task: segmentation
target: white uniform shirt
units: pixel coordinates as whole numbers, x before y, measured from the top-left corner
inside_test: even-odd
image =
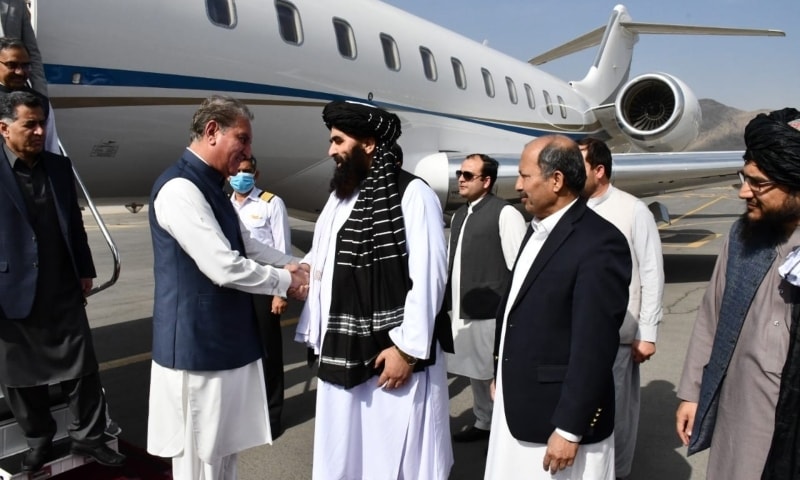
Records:
[[[262,190],[256,187],[251,190],[240,204],[236,199],[236,194],[231,196],[231,202],[238,214],[240,219],[252,238],[267,246],[291,255],[291,246],[290,231],[287,211],[283,201],[279,196],[274,196],[268,201],[261,199]]]

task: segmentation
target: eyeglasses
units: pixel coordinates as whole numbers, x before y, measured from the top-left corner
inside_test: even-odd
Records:
[[[471,172],[467,171],[464,171],[458,170],[454,173],[456,173],[456,177],[457,179],[461,177],[463,177],[465,181],[469,182],[476,178],[481,177],[483,177],[483,175],[477,175]]]
[[[26,72],[31,70],[31,62],[23,62],[7,61],[9,62],[0,61],[0,64],[4,65],[7,68],[12,71],[21,70]]]
[[[757,180],[750,176],[744,174],[744,173],[741,169],[737,174],[742,184],[747,184],[748,186],[754,193],[759,194],[765,192],[768,188],[777,184],[777,182],[768,180]]]

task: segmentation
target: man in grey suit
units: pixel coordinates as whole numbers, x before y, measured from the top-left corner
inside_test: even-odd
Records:
[[[46,78],[44,73],[42,56],[39,50],[36,37],[32,26],[30,13],[24,0],[0,0],[0,36],[16,38],[22,40],[30,57],[31,67],[29,76],[33,89],[43,95],[48,96]]]

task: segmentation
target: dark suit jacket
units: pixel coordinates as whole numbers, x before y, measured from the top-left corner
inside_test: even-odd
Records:
[[[612,368],[619,344],[618,332],[625,315],[632,267],[628,244],[618,229],[586,207],[586,201],[579,199],[563,216],[549,235],[528,273],[509,313],[506,329],[502,362],[502,385],[506,419],[510,432],[517,440],[545,444],[555,428],[583,436],[581,443],[595,443],[604,439],[614,431],[614,386]],[[497,353],[501,339],[500,330],[509,295],[507,291],[498,311]]]
[[[5,153],[0,142],[0,318],[20,319],[29,316],[36,293],[38,273],[38,255],[37,242],[49,240],[36,238],[26,204]],[[76,276],[76,282],[81,278],[95,278],[95,271],[78,203],[71,163],[68,158],[43,151],[40,158],[46,172],[56,207],[61,232],[68,248]]]

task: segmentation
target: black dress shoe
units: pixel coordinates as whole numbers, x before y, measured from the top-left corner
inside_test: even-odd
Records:
[[[90,457],[100,464],[105,466],[114,467],[118,467],[122,466],[126,458],[125,455],[119,453],[113,450],[106,445],[101,443],[96,445],[76,442],[72,441],[70,450],[72,454],[81,455],[86,457]]]
[[[29,449],[23,457],[21,467],[23,471],[34,472],[40,470],[49,459],[52,449],[51,444],[46,445]]]
[[[453,441],[461,443],[467,442],[471,442],[481,440],[488,439],[490,435],[490,431],[478,428],[474,426],[470,426],[452,436]]]

